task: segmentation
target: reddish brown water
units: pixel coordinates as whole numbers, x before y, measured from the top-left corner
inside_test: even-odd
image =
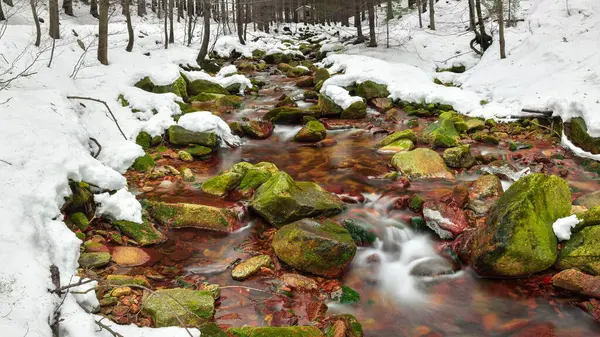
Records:
[[[528,279],[512,280],[480,280],[466,267],[458,277],[426,285],[426,301],[405,301],[383,291],[364,269],[352,267],[342,281],[361,293],[361,302],[351,306],[332,305],[328,313],[346,312],[354,314],[364,326],[365,336],[378,337],[417,336],[587,336],[600,335],[600,329],[590,316],[571,304],[575,299],[551,289],[548,276],[536,275]],[[244,282],[232,281],[228,267],[235,261],[269,249],[263,244],[272,230],[260,220],[249,214],[241,202],[218,200],[201,192],[196,184],[177,184],[147,193],[143,197],[169,201],[239,207],[245,227],[230,235],[216,234],[198,230],[173,230],[168,233],[169,241],[153,249],[161,261],[152,266],[120,271],[134,273],[160,273],[166,277],[158,286],[177,286],[176,277],[183,276],[185,282],[198,284],[204,282],[215,283],[221,286],[240,286],[260,289],[267,292],[235,287],[223,289],[215,320],[221,326],[309,324],[306,309],[308,303],[322,300],[317,294],[295,293],[290,297],[273,294],[281,291],[282,282],[274,275],[262,274]],[[383,129],[405,129],[406,125],[385,123],[379,114],[371,113],[368,123],[361,123],[362,128],[328,131],[328,138],[338,141],[334,146],[317,148],[289,141],[299,126],[276,126],[274,135],[265,140],[246,140],[238,149],[221,151],[211,159],[188,164],[200,182],[241,161],[256,163],[262,161],[272,162],[295,179],[316,182],[333,193],[357,195],[361,194],[402,196],[417,193],[427,195],[440,188],[449,188],[463,180],[473,180],[477,176],[472,172],[459,173],[455,182],[414,182],[406,189],[400,184],[377,178],[390,171],[388,166],[392,154],[379,154],[372,147],[383,135],[377,132]],[[535,166],[558,153],[566,158],[544,165],[544,172],[555,174],[568,169],[567,179],[575,196],[600,189],[600,183],[595,175],[582,169],[580,161],[547,141],[530,141],[534,148],[517,152],[517,159],[504,142],[497,146],[473,144],[471,149],[505,159],[520,169],[526,164]],[[276,99],[283,93],[292,96],[302,93],[284,77],[267,77],[261,74],[273,84],[261,91],[261,98],[247,98],[240,111],[221,116],[228,121],[259,117],[275,104]],[[406,220],[415,214],[405,211],[396,211],[381,205],[376,209],[370,204],[350,204],[348,211],[335,218],[342,220],[353,214],[368,213],[374,221]],[[170,158],[167,162],[177,167],[184,164]],[[281,274],[287,267],[282,267],[274,273]],[[422,119],[420,125],[426,124],[428,120]],[[327,280],[317,279],[324,285]]]

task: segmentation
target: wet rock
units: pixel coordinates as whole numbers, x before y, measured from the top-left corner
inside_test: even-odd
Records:
[[[188,152],[192,157],[200,159],[205,158],[211,154],[213,150],[210,148],[203,146],[196,146],[194,147],[188,148],[186,152]]]
[[[316,326],[294,326],[292,327],[252,327],[230,328],[226,331],[233,337],[326,337]]]
[[[215,133],[209,132],[195,132],[187,130],[177,125],[172,125],[168,130],[168,138],[170,143],[176,145],[188,145],[192,144],[205,146],[211,148],[216,148],[217,144],[217,138]]]
[[[316,92],[311,90],[308,90],[304,92],[304,99],[307,100],[311,100],[318,99],[318,95],[320,95]]]
[[[221,70],[221,67],[215,62],[208,61],[204,61],[201,66],[201,69],[207,72],[207,73],[216,74]]]
[[[340,115],[343,111],[343,109],[333,101],[333,100],[323,93],[322,92],[319,96],[318,101],[318,105],[321,110],[323,114],[323,116],[335,116]]]
[[[415,265],[410,271],[410,275],[421,277],[433,277],[451,274],[455,272],[452,265],[446,260],[442,258],[436,257],[423,260]]]
[[[489,210],[504,193],[500,179],[494,175],[483,175],[470,184],[469,199],[467,206],[470,209],[480,216],[487,214]]]
[[[588,129],[586,124],[583,118],[579,117],[575,118],[571,118],[570,122],[564,123],[564,131],[566,135],[572,143],[580,148],[593,154],[600,154],[600,137],[591,137],[588,133]]]
[[[348,286],[342,285],[340,289],[337,290],[330,293],[330,296],[332,300],[337,302],[341,304],[351,304],[360,302],[360,294],[356,291]]]
[[[190,162],[191,162],[194,160],[191,154],[185,151],[181,150],[178,153],[178,158],[183,161]]]
[[[425,143],[437,147],[447,148],[457,146],[459,142],[460,138],[458,131],[455,129],[454,124],[452,120],[448,118],[440,118],[439,120],[433,123],[428,125],[423,131],[421,135],[421,140]]]
[[[583,273],[576,269],[567,269],[555,274],[552,279],[553,286],[571,291],[580,294],[591,297],[600,298],[600,276],[594,276]]]
[[[149,211],[154,218],[162,224],[175,228],[189,227],[215,231],[220,232],[231,232],[238,228],[239,224],[237,216],[232,210],[197,204],[173,203],[167,203],[151,201],[147,203]]]
[[[526,171],[520,171],[507,161],[501,160],[492,161],[488,166],[481,167],[481,171],[498,176],[501,179],[515,181],[519,180],[520,178]]]
[[[337,214],[344,210],[345,206],[341,200],[332,194],[326,191],[316,184],[311,182],[295,182],[286,172],[278,172],[256,190],[253,198],[250,203],[251,208],[274,226],[279,227],[285,224],[304,218],[323,215],[328,216]]]
[[[442,239],[452,239],[464,231],[464,229],[468,227],[467,219],[463,211],[456,205],[452,203],[447,203],[432,199],[428,199],[423,206],[423,214],[426,225],[435,232]]]
[[[524,149],[529,149],[533,147],[531,146],[533,145],[520,142],[509,142],[509,150],[512,151],[516,151]]]
[[[260,255],[251,258],[240,263],[233,268],[231,274],[232,278],[239,281],[244,280],[260,272],[261,268],[273,268],[273,262],[270,256],[266,255]]]
[[[287,63],[293,60],[294,59],[293,55],[289,54],[279,53],[272,53],[274,54],[266,55],[262,58],[267,64],[271,64],[274,65],[282,63]]]
[[[304,110],[299,108],[283,107],[278,107],[270,110],[263,118],[270,121],[274,123],[291,124],[300,124],[305,116],[308,116],[317,118],[321,115],[319,111],[308,110]]]
[[[582,196],[574,200],[573,203],[575,205],[579,205],[584,206],[589,209],[594,208],[592,207],[600,206],[600,191],[596,191]]]
[[[196,178],[194,174],[191,170],[192,169],[187,168],[183,167],[185,168],[182,168],[181,174],[183,181],[188,182],[192,182],[196,180]]]
[[[81,253],[79,260],[79,265],[83,268],[99,268],[107,265],[110,261],[111,257],[110,253],[104,252],[93,252],[91,253]]]
[[[69,220],[79,229],[82,231],[88,230],[86,229],[89,228],[89,221],[85,213],[81,212],[77,212],[69,216]]]
[[[186,82],[183,77],[179,77],[176,81],[170,84],[166,85],[155,85],[148,76],[137,82],[134,86],[146,91],[156,93],[173,93],[176,95],[182,97],[185,101],[188,96]]]
[[[437,152],[426,148],[420,148],[407,152],[398,153],[393,156],[391,163],[395,168],[410,179],[454,179],[453,174],[449,171],[444,162]]]
[[[329,72],[326,68],[320,68],[315,71],[315,72],[313,84],[315,85],[320,82],[323,81],[325,81],[331,77],[330,73]]]
[[[472,167],[475,163],[475,158],[471,154],[470,145],[462,145],[460,146],[446,149],[443,153],[443,158],[447,166],[454,168],[468,168]]]
[[[484,226],[478,227],[473,239],[471,263],[480,276],[521,276],[545,270],[555,263],[557,256],[557,240],[551,225],[559,218],[568,216],[571,208],[571,195],[567,182],[558,177],[541,174],[531,174],[514,183],[490,210]]]
[[[562,269],[576,268],[584,272],[594,275],[600,275],[600,226],[590,226],[582,229],[576,233],[572,234],[571,238],[566,242],[558,257],[556,264],[557,269]]]
[[[140,132],[139,132],[136,138],[136,144],[140,145],[145,152],[150,146],[152,138],[147,132],[143,131],[142,131]]]
[[[381,84],[369,80],[364,82],[357,85],[356,91],[357,95],[367,100],[370,100],[374,98],[387,98],[390,94],[387,88],[387,85]]]
[[[455,186],[452,191],[452,198],[457,204],[462,209],[469,200],[469,191],[465,183],[460,183],[456,185]]]
[[[166,241],[166,236],[156,229],[152,223],[145,217],[143,217],[143,223],[141,224],[129,221],[121,220],[112,222],[112,225],[120,229],[122,233],[123,233],[135,241],[142,246],[157,244]]]
[[[358,119],[366,117],[366,105],[365,103],[361,101],[357,101],[357,102],[352,103],[349,107],[344,110],[340,116],[340,118],[345,119]]]
[[[98,242],[87,240],[89,241],[85,241],[83,245],[85,249],[85,252],[89,253],[98,252],[109,252],[109,251],[108,247],[103,243],[106,241]]]
[[[205,291],[197,291],[189,289],[176,288],[174,289],[160,289],[152,293],[145,291],[142,300],[142,311],[152,318],[156,327],[180,326],[180,321],[186,326],[195,326],[209,322],[215,312],[213,295],[209,292]]]
[[[573,228],[572,232],[577,232],[588,226],[595,226],[600,225],[600,206],[589,209],[590,210],[585,209],[584,211],[576,213],[577,218],[581,221]],[[573,208],[570,212],[573,213]],[[582,207],[580,206],[573,206],[576,207]]]
[[[136,171],[143,172],[147,173],[150,172],[155,165],[155,161],[154,160],[150,155],[146,154],[145,155],[137,158],[134,162],[132,166]]]
[[[111,257],[112,261],[121,266],[129,267],[138,266],[142,265],[146,263],[151,259],[149,255],[143,250],[135,247],[130,247],[118,246],[112,248]]]
[[[342,315],[335,315],[330,318],[330,322],[333,322],[330,327],[327,328],[327,337],[363,337],[363,330],[362,326],[358,320],[354,316],[350,314],[344,314]]]
[[[369,245],[375,242],[377,238],[377,234],[375,232],[375,228],[370,224],[363,221],[352,219],[354,218],[348,218],[343,221],[343,225],[348,231],[352,237],[354,241],[358,246]]]
[[[207,180],[202,184],[201,188],[203,192],[217,196],[224,197],[236,188],[240,183],[243,177],[244,176],[240,174],[235,172],[227,172],[217,176],[213,177]]]
[[[401,110],[397,108],[392,108],[386,112],[385,117],[385,121],[390,122],[398,122],[402,121],[403,118]],[[408,126],[411,127],[413,126]]]
[[[406,139],[410,140],[414,143],[416,143],[417,139],[416,135],[413,130],[408,129],[401,131],[395,132],[387,136],[376,143],[375,147],[381,147],[389,145],[397,141],[402,139]]]
[[[307,123],[294,137],[294,141],[299,142],[317,142],[322,140],[326,138],[326,130],[322,123],[316,120],[312,120]]]
[[[245,136],[256,139],[265,139],[271,136],[273,132],[274,128],[273,123],[269,121],[253,120],[242,124],[241,126]]]
[[[311,71],[304,67],[299,66],[295,67],[290,67],[286,72],[288,77],[294,78],[298,78],[307,75],[311,73]],[[312,87],[312,78],[310,82],[311,84]]]
[[[106,279],[107,282],[112,285],[123,285],[132,284],[150,288],[151,286],[147,278],[141,275],[132,276],[124,275],[108,275]]]
[[[234,121],[236,122],[232,122],[228,123],[232,133],[233,134],[237,136],[243,137],[244,135],[243,128],[242,130],[242,125],[240,122]]]
[[[215,102],[219,99],[226,96],[226,95],[222,94],[206,93],[199,93],[199,94],[192,96],[190,96],[189,101],[189,102],[193,103],[194,102],[201,102],[199,103],[208,102]],[[183,113],[184,109],[182,109]]]
[[[255,190],[271,178],[273,174],[277,173],[279,170],[274,164],[266,162],[260,162],[250,167],[243,173],[243,177],[238,187],[238,191],[244,196],[249,196],[253,194]]]
[[[482,130],[485,128],[485,122],[479,119],[473,118],[466,121],[466,131],[469,133]]]
[[[251,73],[257,70],[255,69],[257,68],[255,64],[248,61],[240,61],[236,66],[239,72],[246,73]]]
[[[131,294],[132,293],[132,289],[129,287],[119,287],[113,289],[110,294],[112,296],[117,298],[123,296],[127,296]]]
[[[298,107],[297,103],[291,98],[288,96],[284,94],[279,98],[277,104],[274,106],[279,107]]]
[[[379,148],[378,152],[385,153],[393,153],[406,152],[414,149],[415,147],[414,143],[409,139],[401,139],[383,147]]]
[[[297,87],[298,86],[300,88],[309,88],[313,87],[313,82],[314,80],[312,76],[300,76],[295,82]]]
[[[317,282],[310,278],[299,274],[293,274],[285,274],[281,276],[282,281],[287,285],[292,288],[297,290],[310,291],[318,290],[318,286]]]
[[[272,244],[277,257],[282,261],[298,270],[321,276],[333,278],[341,276],[353,258],[357,248],[349,232],[344,228],[328,220],[303,219],[282,227],[275,233]]]
[[[229,95],[229,91],[225,88],[220,85],[220,84],[206,80],[198,79],[199,80],[190,81],[187,87],[187,94],[191,97],[204,93],[205,94],[210,94]]]
[[[117,304],[119,300],[115,297],[107,297],[100,299],[99,302],[100,307],[113,306]]]
[[[382,113],[392,108],[393,107],[391,99],[387,98],[374,98],[369,101],[370,104],[375,107],[375,108],[378,112]]]
[[[215,107],[219,110],[224,111],[234,110],[242,106],[243,98],[239,96],[231,95],[225,95],[216,99],[215,103]],[[239,92],[239,83],[237,87],[233,89],[233,92]]]

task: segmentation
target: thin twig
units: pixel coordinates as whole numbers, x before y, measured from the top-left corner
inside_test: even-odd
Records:
[[[94,138],[92,137],[88,138],[98,146],[98,151],[92,156],[95,158],[97,158],[101,152],[102,151],[102,147],[98,141]]]
[[[4,160],[0,159],[0,162],[3,162],[4,163],[12,166],[12,163],[9,162]]]
[[[51,293],[58,293],[58,294],[62,293],[62,291],[75,287],[89,283],[95,281],[91,279],[86,280],[82,279],[80,279],[77,283],[71,284],[64,286],[58,288],[51,291]]]
[[[553,111],[542,111],[530,109],[523,109],[520,111],[529,113],[540,114],[549,117],[551,117],[553,113]]]
[[[106,325],[101,322],[101,320],[95,320],[95,322],[100,328],[105,330],[115,337],[122,337],[124,336],[116,332]]]
[[[94,98],[77,96],[67,96],[68,99],[73,99],[88,100],[104,104],[104,105],[108,110],[111,116],[117,127],[124,138],[126,140],[128,140],[121,128],[117,120],[112,111],[106,102],[102,100]]]

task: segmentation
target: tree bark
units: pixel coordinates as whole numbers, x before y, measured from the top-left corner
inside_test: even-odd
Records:
[[[63,8],[65,12],[65,14],[70,16],[74,16],[73,11],[72,0],[63,0]]]
[[[133,48],[134,42],[134,32],[132,26],[130,10],[130,0],[124,0],[125,4],[124,8],[127,26],[128,36],[128,43],[126,47],[126,52],[131,52]]]
[[[419,27],[422,28],[423,28],[422,19],[422,8],[421,1],[425,1],[423,0],[416,0],[417,2],[418,11],[419,23]]]
[[[360,1],[362,0],[354,0],[355,9],[354,22],[355,26],[357,30],[357,36],[360,41],[360,42],[364,41],[364,38],[362,30],[362,25],[360,9]]]
[[[242,9],[241,0],[236,0],[236,9],[237,15],[236,13],[237,19],[236,23],[237,25],[237,31],[239,40],[242,45],[245,45],[245,41],[243,35],[243,22],[241,18],[242,18]]]
[[[501,59],[505,59],[506,58],[505,43],[505,34],[504,29],[505,31],[504,16],[503,1],[501,0],[497,0],[498,11],[499,33],[499,35],[500,55]]]
[[[208,48],[210,36],[210,0],[204,0],[203,4],[204,20],[204,31],[202,43],[201,48],[197,57],[196,61],[198,65],[202,65],[208,52]]]
[[[157,0],[151,0],[151,11],[156,13],[157,9],[156,6],[157,8]]]
[[[174,4],[175,0],[169,0],[169,14],[170,28],[169,39],[169,43],[174,43]]]
[[[12,0],[4,0],[5,3],[9,6],[14,7],[14,4]]]
[[[474,4],[474,0],[468,0],[469,12],[469,28],[470,30],[474,30],[476,26],[475,17],[475,11]]]
[[[387,19],[388,21],[393,19],[394,17],[394,13],[392,4],[392,0],[388,0],[387,3]]]
[[[177,10],[178,14],[177,22],[179,23],[181,18],[185,17],[184,16],[184,8],[185,0],[178,0],[178,8],[177,6],[178,12]],[[185,28],[185,25],[184,26]]]
[[[429,12],[430,22],[430,26],[429,26],[431,30],[435,30],[435,20],[434,13],[435,15],[434,6],[434,0],[429,0]]]
[[[49,3],[49,16],[50,20],[49,35],[54,39],[60,39],[59,17],[58,4],[58,0],[50,0]]]
[[[192,22],[194,19],[194,0],[187,0],[187,4],[188,24],[188,39],[187,43],[188,47],[191,45],[192,39]]]
[[[6,19],[3,9],[2,3],[0,0],[0,21],[2,21],[6,20]]]
[[[98,7],[98,0],[91,0],[90,5],[90,13],[93,17],[98,18],[99,18]]]
[[[142,17],[146,15],[147,14],[146,5],[146,0],[137,0],[137,15],[140,17]]]
[[[107,56],[108,48],[108,20],[109,0],[99,0],[99,29],[98,52],[98,59],[100,63],[104,65],[108,65],[108,60]]]
[[[40,23],[38,17],[36,5],[36,0],[30,0],[30,4],[32,12],[33,19],[36,27],[36,37],[35,46],[38,47],[40,46],[41,38],[41,32]]]
[[[169,13],[167,4],[167,0],[162,0],[162,3],[164,11],[164,45],[165,49],[168,49],[168,37],[169,39],[168,32],[168,23]]]
[[[368,0],[368,9],[369,25],[370,33],[369,31],[370,40],[368,46],[369,47],[377,47],[376,35],[375,28],[375,11],[374,7],[375,5],[373,0]]]

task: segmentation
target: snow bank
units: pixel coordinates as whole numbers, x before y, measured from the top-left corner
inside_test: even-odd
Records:
[[[231,65],[225,67],[221,69],[217,75],[213,77],[203,71],[181,71],[186,75],[190,81],[199,80],[206,80],[211,82],[220,84],[222,87],[226,88],[232,86],[230,85],[239,84],[239,94],[244,95],[245,88],[252,88],[253,86],[251,82],[248,78],[243,75],[239,74],[231,75],[237,72],[235,65]]]
[[[236,146],[241,145],[241,139],[238,137],[232,134],[228,124],[219,117],[214,115],[210,112],[206,111],[200,111],[183,115],[178,121],[178,125],[188,130],[198,132],[214,132],[224,141],[221,145],[226,148],[230,144]]]
[[[115,194],[103,193],[94,195],[94,201],[99,204],[97,211],[98,214],[103,215],[114,220],[125,220],[138,223],[142,223],[142,209],[141,205],[137,200],[134,195],[130,193],[127,189],[119,189]]]
[[[571,215],[571,216],[563,218],[558,219],[553,223],[552,227],[555,234],[559,241],[565,241],[570,239],[571,235],[571,229],[575,227],[575,226],[582,221],[578,219],[576,215]]]

